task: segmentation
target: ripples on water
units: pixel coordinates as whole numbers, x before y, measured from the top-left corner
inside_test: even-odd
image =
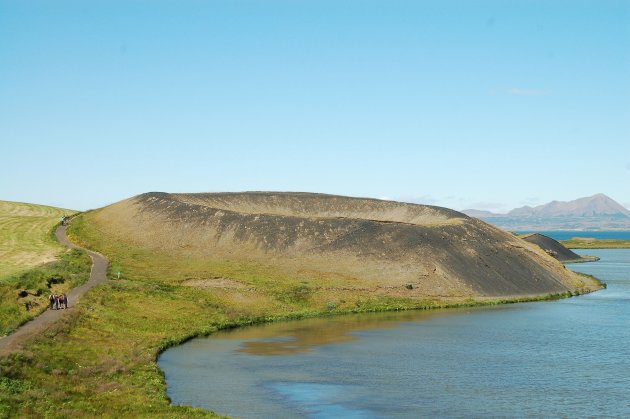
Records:
[[[596,250],[578,252],[601,257],[598,263],[568,265],[572,269],[594,275],[608,283],[608,289],[588,295],[559,301],[509,305],[500,307],[354,316],[283,323],[243,329],[194,340],[164,353],[158,362],[166,374],[169,395],[175,404],[189,404],[240,417],[312,417],[464,417],[495,416],[524,417],[630,417],[630,249]]]

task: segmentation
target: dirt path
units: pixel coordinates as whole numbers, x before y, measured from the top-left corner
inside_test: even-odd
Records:
[[[69,309],[65,310],[53,310],[49,309],[34,319],[24,324],[11,334],[0,339],[0,356],[21,348],[21,344],[33,337],[41,334],[59,319],[70,314],[75,306],[83,295],[90,289],[95,286],[108,281],[106,274],[108,262],[106,258],[98,253],[86,250],[92,260],[92,267],[89,280],[84,284],[69,291],[67,294],[69,302]],[[73,248],[80,248],[68,240],[66,233],[66,226],[59,226],[55,233],[57,240],[64,245]]]

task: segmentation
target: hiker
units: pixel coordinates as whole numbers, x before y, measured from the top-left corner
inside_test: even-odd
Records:
[[[54,309],[55,299],[56,301],[56,295],[53,293],[51,293],[49,297],[50,309]]]
[[[67,309],[68,307],[68,299],[66,294],[65,293],[61,295],[61,299],[63,306],[64,309]]]
[[[65,226],[66,222],[65,224],[66,217],[65,216],[61,216],[61,225],[64,226]]]

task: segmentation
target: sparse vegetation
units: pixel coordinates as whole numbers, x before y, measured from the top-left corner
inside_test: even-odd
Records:
[[[582,277],[587,279],[590,282],[594,282],[600,285],[603,289],[607,288],[607,283],[604,282],[592,275],[580,272],[575,273]],[[584,291],[581,293],[585,293],[588,291]]]

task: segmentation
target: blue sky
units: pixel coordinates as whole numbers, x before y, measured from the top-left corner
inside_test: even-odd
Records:
[[[399,1],[395,0],[173,1],[0,1],[0,126],[1,156],[0,199],[41,203],[77,209],[95,208],[147,191],[194,192],[261,190],[306,191],[397,199],[462,209],[471,207],[496,211],[603,193],[630,207],[630,1]]]

